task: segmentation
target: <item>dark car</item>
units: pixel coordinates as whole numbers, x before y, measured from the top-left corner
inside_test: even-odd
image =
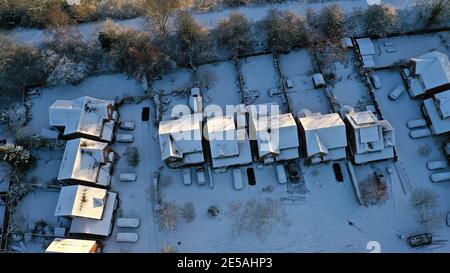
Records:
[[[423,234],[412,236],[407,238],[407,241],[410,247],[417,247],[421,246],[430,245],[432,242],[432,235],[429,233],[425,233]]]
[[[294,162],[290,162],[288,165],[288,171],[291,182],[296,183],[300,181],[300,175],[297,166]]]

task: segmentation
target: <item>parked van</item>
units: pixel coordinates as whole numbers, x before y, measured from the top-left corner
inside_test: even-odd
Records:
[[[117,233],[116,240],[118,242],[123,242],[134,243],[138,242],[139,238],[138,234],[136,233]]]
[[[423,128],[425,129],[419,129],[411,131],[410,132],[409,134],[411,138],[416,139],[431,136],[431,130],[427,128]]]
[[[426,120],[424,119],[413,119],[415,120],[411,120],[407,121],[407,128],[412,129],[420,127],[423,127],[427,126]]]
[[[123,182],[131,182],[136,181],[137,177],[136,174],[132,173],[123,173],[125,174],[120,174],[120,181]]]
[[[446,181],[450,180],[450,172],[442,172],[440,173],[435,173],[430,175],[430,177],[431,181],[437,183]]]
[[[241,190],[243,188],[242,173],[240,169],[238,168],[233,170],[233,176],[234,188],[237,190]]]
[[[134,142],[134,137],[133,135],[125,134],[118,134],[116,137],[116,141],[120,143],[130,143]]]
[[[447,165],[446,162],[439,160],[437,161],[429,161],[427,164],[427,168],[430,170],[435,170],[442,169],[446,168]]]
[[[388,98],[394,101],[395,100],[403,94],[406,90],[403,85],[398,85],[397,87],[392,90],[389,94]]]
[[[191,177],[191,173],[190,168],[184,168],[183,171],[183,184],[187,186],[191,185],[192,184]]]
[[[277,178],[279,183],[282,184],[286,184],[287,182],[287,178],[285,169],[283,165],[281,164],[277,164],[276,166]]]
[[[135,228],[139,227],[140,223],[139,219],[137,218],[118,218],[117,221],[117,227],[124,228]]]

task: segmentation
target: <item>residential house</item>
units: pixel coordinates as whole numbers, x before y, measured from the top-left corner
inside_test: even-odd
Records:
[[[68,183],[77,183],[88,185],[94,185],[108,187],[111,181],[111,174],[113,154],[112,150],[107,143],[92,140],[83,138],[76,139],[67,141],[65,150],[60,167],[57,179],[60,181]]]
[[[318,163],[331,160],[338,160],[346,157],[347,138],[345,125],[339,114],[335,113],[323,115],[316,114],[299,119],[300,130],[302,135],[303,147],[305,147],[305,155],[308,162],[312,164]]]
[[[299,157],[299,141],[297,125],[294,118],[291,113],[284,114],[280,114],[275,104],[264,104],[262,105],[251,105],[248,107],[249,117],[249,131],[250,139],[256,142],[258,157],[259,161],[267,164],[279,161],[295,159]]]
[[[425,116],[428,120],[430,124],[430,128],[433,134],[437,135],[445,133],[450,132],[450,90],[435,94],[432,98],[426,99],[423,102],[422,110],[423,110]]]
[[[209,141],[212,163],[213,168],[224,168],[235,165],[244,165],[252,162],[252,158],[249,138],[245,127],[236,129],[236,123],[233,115],[229,115],[225,116],[220,116],[209,118],[206,124],[207,140]]]
[[[419,97],[429,97],[429,96],[443,91],[450,90],[450,62],[447,54],[437,51],[431,51],[431,52],[424,54],[410,60],[411,74],[407,79],[409,87],[408,92],[412,98]]]
[[[358,164],[387,159],[394,157],[394,150],[395,140],[394,129],[388,121],[384,120],[379,120],[371,111],[366,111],[364,112],[350,112],[345,115],[345,121],[347,125],[348,146],[354,162]]]
[[[62,136],[66,139],[72,139],[82,137],[100,141],[112,142],[113,137],[114,125],[116,120],[118,119],[118,113],[114,109],[114,101],[110,100],[104,100],[86,96],[73,100],[57,100],[49,109],[49,113],[50,125],[62,130]]]
[[[117,194],[113,192],[109,192],[105,189],[78,185],[62,187],[58,200],[54,216],[71,218],[72,220],[69,232],[71,234],[86,234],[95,236],[106,237],[111,234],[113,225],[113,215],[118,203]]]
[[[202,142],[202,113],[197,113],[199,114],[186,115],[178,119],[160,121],[159,126],[159,137],[161,154],[162,160],[172,167],[179,167],[185,165],[191,165],[203,163],[204,161]]]

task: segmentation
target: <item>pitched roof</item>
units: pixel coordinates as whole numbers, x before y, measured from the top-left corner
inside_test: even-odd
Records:
[[[356,42],[360,50],[361,55],[371,55],[375,54],[375,49],[373,44],[370,38],[359,38],[361,39],[356,39]]]
[[[86,96],[73,100],[58,100],[49,107],[50,126],[64,126],[64,135],[67,135],[75,133],[80,133],[97,137],[101,137],[105,119],[109,121],[109,106],[114,106],[114,101],[110,100],[104,100]]]
[[[97,178],[99,177],[99,173],[104,171],[101,166],[106,163],[105,156],[105,148],[109,145],[106,143],[100,142],[83,138],[76,139],[67,141],[65,150],[60,167],[58,175],[58,180],[62,180],[73,179],[88,182],[97,183]]]
[[[236,129],[233,116],[230,115],[226,116],[219,116],[208,119],[206,124],[207,128],[207,134],[210,145],[212,158],[221,158],[226,157],[235,156],[239,155],[239,151],[237,139]]]
[[[450,83],[450,62],[447,54],[437,51],[432,51],[427,53],[411,59],[415,64],[415,74],[419,76],[426,90],[445,84]]]
[[[304,130],[307,152],[309,156],[320,153],[327,154],[329,149],[339,148],[347,146],[347,141],[345,125],[339,114],[335,113],[331,114],[321,115],[315,115],[307,117],[299,118],[299,121]]]
[[[102,219],[107,195],[107,190],[79,185],[75,185],[73,186],[68,186],[62,187],[55,212],[55,216],[81,217],[93,219]]]
[[[440,113],[442,118],[446,118],[450,117],[450,90],[447,91],[439,93],[434,96],[436,101],[436,105]]]
[[[83,240],[79,239],[59,238],[55,238],[51,244],[47,248],[45,252],[48,253],[92,253],[96,248],[97,244],[95,240]]]

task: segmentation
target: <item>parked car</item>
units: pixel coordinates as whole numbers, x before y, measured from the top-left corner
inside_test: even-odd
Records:
[[[422,246],[429,245],[432,243],[432,235],[429,233],[423,233],[425,234],[415,235],[407,238],[407,241],[410,247],[418,247]]]
[[[196,169],[197,177],[197,181],[199,185],[203,185],[206,184],[205,173],[204,167],[201,165],[199,166],[197,166]]]
[[[430,129],[426,128],[422,129],[419,129],[411,131],[410,130],[409,136],[414,139],[416,139],[431,136],[432,133]]]
[[[137,177],[136,174],[132,173],[123,173],[125,174],[120,174],[120,181],[123,182],[131,182],[136,181]]]
[[[120,123],[120,129],[127,130],[134,130],[135,126],[135,123],[132,121],[124,121]]]
[[[285,168],[282,164],[277,164],[276,167],[276,169],[278,181],[281,184],[283,184],[287,183],[287,178]]]
[[[187,186],[191,185],[192,184],[191,177],[191,173],[190,168],[184,168],[183,171],[183,184]]]
[[[430,178],[432,182],[437,183],[446,181],[450,180],[450,172],[441,172],[439,173],[435,173],[430,175]]]
[[[395,100],[403,94],[406,90],[403,85],[399,85],[391,91],[388,96],[389,98],[390,99],[394,101]]]
[[[446,162],[441,160],[436,160],[438,161],[429,161],[427,164],[427,168],[430,170],[437,170],[446,168],[447,165]]]
[[[139,237],[137,233],[131,233],[119,232],[121,233],[117,233],[116,240],[118,242],[124,242],[133,243],[138,242],[139,238]]]
[[[140,220],[137,218],[118,218],[117,221],[117,227],[124,228],[135,228],[139,227],[140,223]]]
[[[295,162],[290,162],[288,165],[288,171],[290,179],[292,183],[296,183],[300,181],[300,175],[297,166]]]
[[[371,76],[370,74],[370,79],[375,89],[380,89],[381,87],[381,82],[378,76],[379,75],[372,74]]]
[[[420,127],[424,127],[427,126],[427,123],[425,119],[413,119],[415,120],[411,120],[407,121],[407,128],[412,129]]]
[[[125,134],[118,134],[116,137],[116,141],[120,143],[130,143],[134,142],[134,137],[133,135]]]
[[[237,168],[233,170],[233,176],[234,188],[237,190],[241,190],[243,187],[242,174],[241,169]]]

